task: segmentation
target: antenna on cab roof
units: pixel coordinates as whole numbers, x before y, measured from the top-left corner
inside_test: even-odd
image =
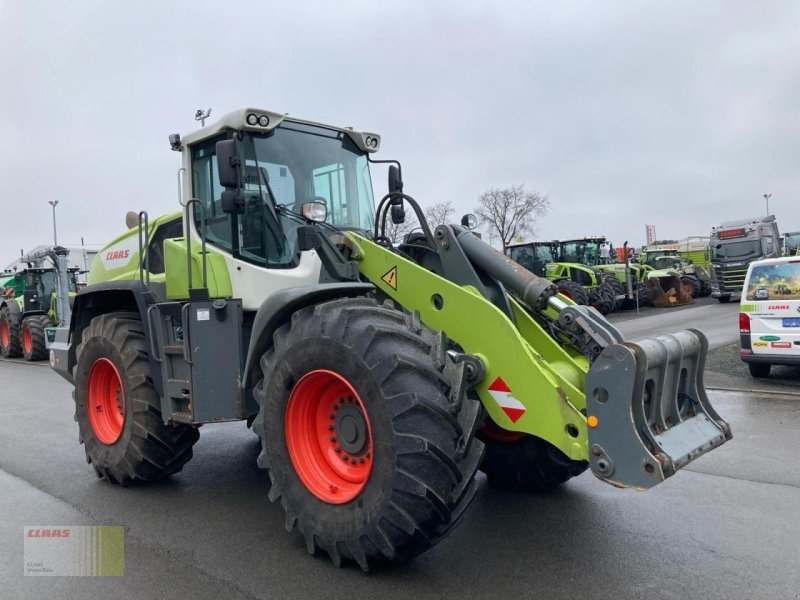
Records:
[[[205,112],[201,109],[197,109],[194,119],[201,122],[201,126],[205,126],[205,120],[210,116],[212,109],[208,108]]]

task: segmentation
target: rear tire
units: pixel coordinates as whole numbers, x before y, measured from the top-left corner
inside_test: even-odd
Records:
[[[18,320],[18,315],[12,315],[11,311],[7,307],[3,307],[0,311],[0,353],[5,358],[16,358],[22,356],[22,341]]]
[[[189,425],[170,426],[163,424],[160,399],[152,384],[143,325],[137,313],[110,313],[95,317],[82,333],[82,340],[76,349],[77,363],[74,371],[75,387],[76,420],[79,426],[79,441],[84,444],[87,462],[92,464],[98,477],[124,486],[137,481],[148,482],[162,479],[179,471],[192,456],[192,447],[199,437],[198,429]]]
[[[769,376],[771,369],[771,364],[759,363],[748,363],[748,368],[751,376],[758,379],[765,378]]]
[[[23,358],[27,361],[41,361],[48,357],[46,345],[45,333],[44,329],[51,324],[50,319],[46,316],[38,315],[25,318],[22,323],[22,350]]]
[[[564,295],[572,300],[579,305],[589,305],[589,297],[585,288],[576,282],[569,280],[563,279],[554,282],[558,289],[559,293]]]
[[[271,483],[270,500],[280,502],[286,513],[286,530],[299,529],[311,554],[322,548],[337,567],[345,560],[355,560],[364,571],[375,561],[401,561],[426,551],[450,532],[470,502],[476,489],[475,475],[483,453],[483,444],[473,439],[481,410],[480,402],[467,396],[453,397],[460,387],[451,377],[458,371],[446,353],[447,339],[421,324],[417,318],[366,298],[337,300],[302,309],[274,333],[274,345],[261,359],[262,380],[254,388],[261,409],[252,426],[263,442],[258,464],[267,470]],[[330,385],[353,390],[332,403],[309,408],[304,414],[330,420],[326,437],[323,422],[301,418],[318,433],[308,436],[297,426],[295,402],[308,402],[303,386],[322,373],[329,378]],[[354,437],[342,432],[344,408],[364,419],[370,436],[347,450],[343,447]],[[342,490],[332,474],[339,470],[334,460],[346,456],[356,469],[365,464],[369,473],[351,477],[359,485]],[[318,398],[328,389],[318,388]]]
[[[721,303],[728,303],[731,301],[731,297],[729,296],[720,296],[717,300]]]
[[[478,432],[486,447],[486,452],[480,468],[486,475],[489,483],[492,487],[530,492],[551,490],[585,471],[588,467],[587,461],[572,461],[559,450],[544,440],[528,435],[515,439],[504,434],[493,422]]]

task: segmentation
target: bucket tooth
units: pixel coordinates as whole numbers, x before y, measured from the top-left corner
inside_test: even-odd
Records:
[[[619,487],[631,487],[643,490],[658,484],[696,458],[732,438],[730,428],[709,403],[703,383],[703,373],[708,344],[703,332],[690,329],[639,341],[614,344],[607,347],[594,362],[586,378],[587,420],[590,425],[588,438],[591,469],[598,478]]]

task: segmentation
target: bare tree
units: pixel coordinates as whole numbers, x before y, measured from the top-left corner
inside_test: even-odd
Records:
[[[501,240],[504,252],[516,235],[532,234],[536,220],[543,216],[549,211],[550,205],[548,197],[536,191],[526,191],[524,185],[515,185],[509,188],[500,189],[492,188],[482,194],[478,200],[478,205],[475,212],[491,232],[497,234]]]
[[[452,202],[446,200],[432,205],[425,211],[425,215],[431,229],[432,230],[440,225],[449,223],[451,216],[456,212],[451,203]]]

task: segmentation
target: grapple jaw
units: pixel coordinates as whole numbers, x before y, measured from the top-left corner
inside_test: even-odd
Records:
[[[618,487],[629,487],[644,490],[658,484],[696,458],[731,439],[730,427],[715,411],[708,400],[703,384],[703,373],[708,344],[703,332],[690,329],[637,342],[623,342],[607,346],[594,362],[586,377],[586,390],[589,451],[591,471],[599,478]]]

